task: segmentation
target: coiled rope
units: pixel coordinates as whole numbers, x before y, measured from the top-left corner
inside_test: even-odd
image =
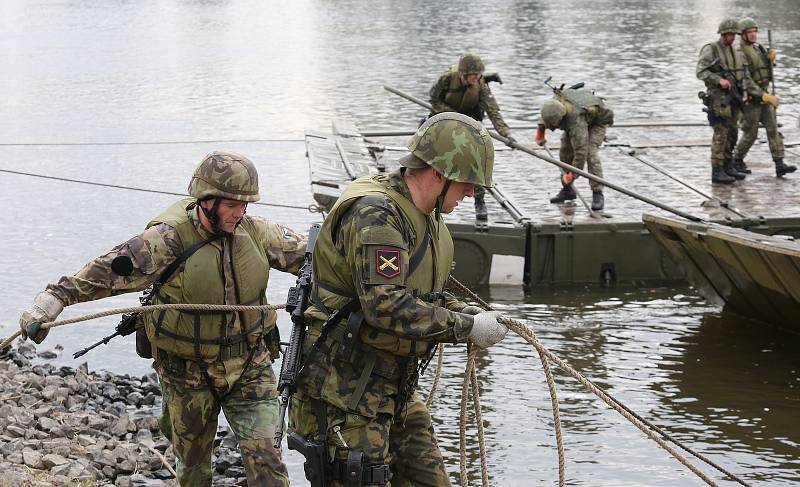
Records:
[[[709,485],[716,487],[716,483],[666,442],[669,441],[725,475],[729,479],[747,487],[752,487],[748,483],[704,456],[683,444],[621,403],[541,344],[533,331],[529,328],[525,322],[502,316],[498,321],[520,336],[537,350],[541,357],[545,357],[560,367],[568,374],[577,380],[587,389],[596,395],[649,437],[657,443],[691,471]],[[481,298],[457,280],[451,276],[449,281],[462,292],[484,308],[491,311],[492,307]],[[555,386],[551,376],[548,376],[548,386],[551,390],[551,398],[554,397]],[[557,404],[554,410],[554,417],[558,415]],[[559,481],[561,483],[561,462],[560,464]],[[560,419],[556,419],[556,424],[560,426]],[[462,487],[467,484],[462,483]]]

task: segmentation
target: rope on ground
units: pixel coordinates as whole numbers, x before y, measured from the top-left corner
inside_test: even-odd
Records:
[[[200,304],[172,303],[170,304],[164,304],[116,308],[96,313],[89,314],[67,319],[44,323],[41,324],[41,329],[48,329],[113,315],[129,313],[154,311],[171,309],[190,311],[264,311],[284,309],[287,304],[251,305],[232,305]],[[16,338],[21,335],[21,330],[18,330],[0,343],[0,351],[8,345]]]
[[[40,178],[103,187],[144,192],[156,194],[161,194],[185,197],[189,196],[187,194],[129,186],[104,183],[82,180],[52,176],[5,169],[0,169],[0,172]],[[314,204],[304,206],[262,202],[252,202],[248,204],[256,205],[295,209],[303,209],[313,213],[323,211],[320,207]]]

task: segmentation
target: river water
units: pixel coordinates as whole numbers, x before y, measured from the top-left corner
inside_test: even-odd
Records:
[[[410,127],[423,111],[381,90],[386,82],[423,97],[438,73],[469,49],[479,53],[506,82],[493,88],[507,121],[513,124],[536,122],[532,111],[548,94],[541,81],[551,74],[556,82],[586,81],[613,106],[618,120],[650,118],[701,121],[694,67],[699,46],[714,39],[717,22],[726,15],[750,15],[772,30],[780,57],[777,85],[784,115],[797,114],[800,101],[800,55],[795,42],[800,30],[800,15],[793,0],[754,1],[476,1],[454,5],[433,2],[303,1],[286,2],[201,0],[149,1],[4,0],[0,5],[0,141],[3,151],[0,169],[182,193],[193,168],[207,151],[223,148],[249,155],[260,167],[263,201],[304,207],[311,202],[302,136],[306,129],[326,129],[334,117],[348,116],[367,127]],[[800,365],[798,336],[719,313],[689,287],[524,290],[496,286],[483,294],[512,317],[529,319],[543,343],[627,405],[720,464],[758,486],[800,484]],[[145,222],[174,200],[174,196],[87,185],[0,172],[3,238],[0,242],[0,335],[13,333],[19,314],[41,288],[141,230]],[[512,336],[479,359],[492,486],[554,485],[558,476],[549,397],[537,355],[520,339]],[[618,415],[557,370],[569,485],[636,486],[703,485],[699,480]],[[446,356],[442,382],[432,410],[450,471],[458,472],[458,411],[464,348],[451,348]],[[109,318],[56,329],[42,347],[61,343],[66,349],[57,362],[75,366],[70,353],[110,332],[117,320]],[[148,373],[150,363],[136,357],[130,340],[118,340],[86,356],[90,367],[135,374]],[[299,209],[253,206],[248,210],[304,231],[318,216]],[[131,295],[74,306],[63,317],[135,303]],[[293,276],[275,272],[270,281],[269,301],[282,303]],[[286,456],[294,482],[303,486],[301,461],[293,452]],[[473,450],[469,455],[473,485],[478,479],[479,463]],[[500,181],[516,177],[510,164],[497,170]],[[707,130],[686,129],[679,137],[706,136]],[[279,326],[287,334],[289,322],[282,313]],[[706,161],[707,148],[692,156]],[[525,189],[511,191],[524,199]]]

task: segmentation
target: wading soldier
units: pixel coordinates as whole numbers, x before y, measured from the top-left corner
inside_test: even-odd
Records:
[[[720,36],[719,40],[705,45],[701,48],[696,70],[696,77],[704,82],[707,90],[703,98],[708,114],[708,119],[713,131],[711,147],[712,182],[717,183],[729,184],[745,178],[746,174],[737,170],[733,164],[732,158],[738,135],[738,125],[742,108],[748,100],[748,95],[753,89],[746,61],[742,53],[733,48],[733,43],[739,30],[739,25],[737,19],[725,19],[719,25],[718,32]]]
[[[480,122],[487,115],[497,132],[512,142],[517,142],[510,134],[510,129],[501,116],[500,110],[489,86],[487,78],[483,76],[485,68],[481,59],[477,54],[465,53],[459,60],[458,64],[452,66],[440,76],[429,92],[430,102],[433,107],[433,113],[456,112],[466,115]],[[488,215],[485,203],[485,189],[481,186],[475,186],[475,204],[476,220],[486,220]],[[491,80],[499,81],[499,77],[495,74]]]
[[[780,177],[797,169],[794,165],[787,165],[783,162],[784,154],[783,135],[778,131],[776,112],[779,102],[777,98],[769,93],[769,85],[773,78],[773,68],[776,62],[776,52],[773,48],[766,49],[760,44],[756,42],[758,30],[756,22],[750,18],[743,18],[740,22],[741,35],[739,50],[746,59],[753,84],[749,92],[750,102],[744,106],[741,124],[741,137],[735,149],[733,164],[737,171],[750,174],[751,170],[747,168],[744,159],[757,137],[759,122],[763,124],[766,130],[770,150],[775,166],[776,176]]]
[[[152,287],[152,304],[175,303],[264,305],[270,268],[296,273],[303,259],[307,238],[265,219],[245,215],[247,203],[259,200],[258,174],[251,160],[231,152],[212,152],[197,167],[188,187],[191,198],[176,202],[148,224],[145,231],[86,264],[76,275],[62,277],[36,296],[32,308],[21,315],[20,324],[24,335],[40,343],[48,332],[38,324],[55,320],[65,306]],[[279,345],[275,312],[212,312],[167,310],[142,314],[150,346],[139,354],[154,357],[154,367],[160,378],[165,414],[160,425],[172,442],[177,461],[178,480],[181,486],[211,486],[211,454],[220,408],[224,412],[240,446],[249,486],[288,486],[288,475],[279,451],[272,447],[278,412],[276,382],[270,361],[278,357]]]
[[[535,140],[538,145],[546,144],[545,129],[555,130],[560,128],[563,132],[561,138],[559,156],[560,160],[581,169],[588,164],[588,172],[602,178],[603,174],[601,161],[599,157],[599,149],[603,142],[607,127],[613,125],[613,111],[606,106],[601,98],[593,94],[590,90],[570,88],[556,91],[554,98],[543,103],[540,109],[540,118]],[[550,203],[559,203],[576,198],[573,182],[576,177],[573,172],[567,172],[561,177],[562,188],[556,196],[550,199]],[[604,209],[604,198],[601,184],[589,181],[593,194],[591,209],[597,211]]]
[[[401,159],[402,168],[389,174],[372,175],[354,181],[340,197],[322,226],[313,253],[314,296],[305,316],[309,326],[305,366],[290,406],[290,429],[323,450],[328,464],[321,466],[332,486],[381,485],[414,486],[450,486],[427,408],[416,392],[417,381],[438,343],[471,341],[483,349],[503,339],[507,329],[497,321],[499,314],[463,304],[443,291],[451,267],[454,249],[452,238],[440,215],[451,212],[464,197],[472,194],[475,186],[492,186],[493,147],[489,134],[481,124],[464,115],[448,112],[430,117],[409,141],[410,154]],[[307,471],[315,459],[307,458]]]

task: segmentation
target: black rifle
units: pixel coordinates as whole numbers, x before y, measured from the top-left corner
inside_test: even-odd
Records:
[[[731,71],[720,64],[720,59],[716,58],[712,63],[701,71],[709,70],[717,74],[729,83],[729,88],[725,90],[725,95],[721,103],[722,107],[727,107],[735,104],[742,108],[745,100],[745,94],[743,81],[736,79],[735,75]],[[703,104],[706,104],[705,99]],[[705,97],[699,97],[702,99]]]
[[[309,231],[308,241],[303,263],[298,274],[295,286],[291,288],[288,293],[286,310],[290,313],[291,320],[293,324],[289,345],[283,355],[277,388],[281,395],[278,429],[277,427],[275,435],[275,448],[279,449],[284,434],[286,409],[291,396],[294,392],[296,386],[295,382],[302,367],[303,344],[306,332],[306,326],[304,322],[304,312],[307,307],[312,287],[312,253],[320,228],[320,224],[313,224]]]
[[[142,326],[141,317],[141,312],[132,312],[123,314],[119,323],[115,328],[115,333],[105,337],[97,342],[85,348],[73,353],[73,358],[78,358],[100,345],[106,344],[112,339],[118,336],[127,336],[133,333]],[[151,285],[139,299],[142,306],[150,305],[153,295],[153,289]]]

